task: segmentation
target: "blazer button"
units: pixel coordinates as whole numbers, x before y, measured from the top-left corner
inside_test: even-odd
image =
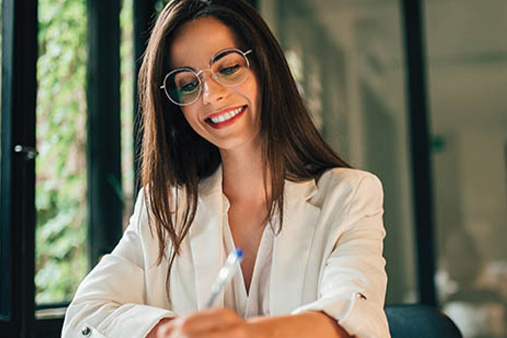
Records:
[[[83,327],[81,330],[81,334],[84,336],[90,336],[91,334],[91,329],[88,327]]]
[[[355,293],[355,297],[360,299],[363,300],[367,300],[366,296],[364,294],[360,293]]]

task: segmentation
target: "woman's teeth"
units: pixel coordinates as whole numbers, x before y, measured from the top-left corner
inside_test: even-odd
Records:
[[[245,106],[244,106],[231,111],[216,117],[210,118],[211,122],[216,124],[219,123],[226,121],[232,118],[237,115],[244,110]]]

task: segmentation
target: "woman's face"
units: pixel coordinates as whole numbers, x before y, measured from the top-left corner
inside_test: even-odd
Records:
[[[196,102],[181,108],[186,119],[192,128],[202,137],[218,147],[223,151],[248,147],[253,144],[259,144],[260,117],[258,93],[259,89],[258,82],[254,72],[250,69],[244,82],[234,87],[228,87],[221,84],[211,77],[210,71],[205,71],[200,74],[202,85],[201,93]],[[189,67],[198,72],[203,69],[208,69],[211,58],[220,51],[233,48],[240,49],[231,30],[217,19],[209,17],[199,19],[189,22],[182,26],[171,46],[171,68]]]

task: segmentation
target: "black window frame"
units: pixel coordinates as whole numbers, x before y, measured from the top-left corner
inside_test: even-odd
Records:
[[[33,277],[34,263],[34,240],[35,218],[34,198],[35,186],[35,165],[32,154],[35,144],[36,71],[37,53],[37,0],[3,0],[2,7],[2,145],[2,165],[1,208],[2,240],[6,247],[2,246],[2,288],[9,299],[4,317],[0,322],[1,336],[28,336],[34,321],[34,281]]]

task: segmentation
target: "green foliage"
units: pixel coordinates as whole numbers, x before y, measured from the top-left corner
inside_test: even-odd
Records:
[[[39,57],[37,66],[38,78],[37,117],[37,147],[40,153],[36,163],[36,207],[37,213],[36,236],[36,300],[37,304],[66,302],[71,299],[79,282],[88,270],[86,250],[87,237],[86,216],[87,207],[86,196],[86,70],[87,43],[86,0],[39,0]]]
[[[69,302],[72,298],[79,283],[89,269],[87,250],[87,237],[86,136],[87,107],[86,102],[87,25],[86,0],[39,0],[39,57],[37,66],[38,86],[37,109],[37,147],[40,153],[36,163],[36,207],[37,213],[36,236],[36,304]],[[113,183],[120,196],[124,197],[127,211],[131,211],[133,183],[132,157],[133,151],[132,131],[133,109],[133,83],[132,0],[124,0],[120,18],[122,29],[121,58],[122,88],[122,128],[123,188],[117,181]]]
[[[133,0],[123,0],[123,3],[120,15],[121,37],[120,53],[121,61],[121,113],[122,151],[121,155],[122,161],[122,198],[124,205],[123,224],[128,224],[128,220],[133,210],[134,170],[133,169],[134,157],[133,125],[134,117],[134,82],[136,78],[134,71],[134,67],[133,22]]]

